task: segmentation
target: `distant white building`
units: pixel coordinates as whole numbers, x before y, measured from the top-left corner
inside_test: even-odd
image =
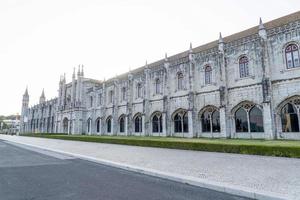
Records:
[[[300,139],[300,59],[299,55],[300,41],[300,11],[266,23],[260,21],[259,25],[244,31],[222,38],[221,33],[218,40],[209,43],[195,48],[191,45],[189,50],[160,60],[106,81],[101,81],[85,78],[83,68],[78,68],[77,78],[74,70],[71,83],[66,83],[66,77],[62,76],[59,83],[59,92],[57,98],[47,101],[43,91],[38,105],[28,108],[29,98],[27,88],[23,98],[21,122],[21,132],[30,132],[82,134],[115,135],[172,136],[187,137],[204,137],[286,139]]]
[[[18,119],[14,119],[16,120],[3,120],[3,123],[5,123],[7,126],[8,127],[5,131],[6,133],[13,134],[18,134],[20,131],[20,120]],[[3,125],[3,124],[1,124],[1,128]]]

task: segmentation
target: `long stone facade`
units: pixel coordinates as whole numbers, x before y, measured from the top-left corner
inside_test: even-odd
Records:
[[[21,132],[59,133],[101,135],[118,135],[196,137],[227,138],[300,139],[300,59],[299,55],[300,43],[300,11],[263,24],[260,19],[259,26],[222,38],[220,33],[219,40],[194,48],[190,45],[189,50],[160,60],[111,79],[104,81],[89,79],[84,76],[83,66],[79,66],[77,73],[73,72],[72,82],[66,83],[65,75],[60,77],[58,97],[47,101],[43,91],[39,104],[29,107],[29,95],[27,89],[23,97],[21,124]]]

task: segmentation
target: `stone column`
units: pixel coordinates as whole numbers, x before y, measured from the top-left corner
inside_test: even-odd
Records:
[[[109,134],[114,135],[114,119],[115,118],[111,117],[111,133]]]
[[[189,110],[188,113],[188,129],[189,133],[188,131],[188,137],[191,138],[193,137],[193,114],[192,110]]]
[[[67,130],[69,136],[70,132],[70,120],[68,120],[68,132]]]
[[[102,118],[100,118],[99,121],[99,133],[97,134],[102,135],[102,131],[103,133],[102,128]]]
[[[167,129],[166,122],[166,112],[163,112],[162,115],[162,130],[163,128],[162,132],[162,136],[167,136],[167,134],[166,127]]]
[[[263,105],[263,123],[264,127],[265,139],[274,139],[273,122],[272,124],[273,120],[273,119],[271,107],[270,103],[268,103],[264,102]]]
[[[128,117],[126,114],[125,119],[125,128],[124,126],[125,130],[125,135],[128,136]]]
[[[225,107],[221,107],[219,111],[220,115],[220,121],[221,137],[222,137],[226,138],[227,136],[227,125],[226,120],[227,122],[226,117],[226,111]]]
[[[142,117],[142,131],[141,135],[144,136],[145,136],[146,131],[145,130],[145,114],[143,114]]]

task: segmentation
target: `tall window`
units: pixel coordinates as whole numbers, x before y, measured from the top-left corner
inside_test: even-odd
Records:
[[[100,128],[101,124],[100,125],[101,121],[99,117],[96,122],[96,130],[98,134],[100,132]]]
[[[113,103],[113,94],[114,96],[113,90],[110,90],[109,95],[109,102],[112,103]]]
[[[121,92],[122,100],[123,101],[127,100],[126,99],[126,89],[127,88],[123,87]]]
[[[87,122],[87,132],[90,133],[91,133],[91,119],[89,118]]]
[[[299,132],[299,120],[297,112],[293,105],[289,103],[288,103],[282,108],[281,113],[282,131],[285,132]]]
[[[205,69],[205,84],[211,84],[212,82],[212,70],[211,66],[206,66]]]
[[[160,79],[156,79],[155,82],[155,94],[160,94],[161,92],[161,84]]]
[[[186,111],[184,111],[177,113],[174,117],[174,131],[177,133],[183,133],[188,132],[188,115]]]
[[[110,116],[107,120],[107,133],[111,133],[111,129],[112,121],[111,123],[111,118]]]
[[[120,133],[124,133],[125,131],[125,121],[124,116],[121,116],[119,120],[119,129]]]
[[[137,98],[141,98],[142,96],[142,85],[143,84],[139,83],[137,85]]]
[[[293,68],[300,67],[299,54],[298,46],[294,44],[291,44],[287,46],[285,50],[286,61],[287,67],[288,69]]]
[[[240,78],[248,77],[249,75],[249,66],[248,68],[249,63],[248,58],[246,56],[242,56],[239,60],[239,66]]]
[[[161,133],[162,131],[162,117],[161,113],[158,113],[154,115],[152,119],[152,132],[155,133]]]
[[[143,116],[140,115],[136,116],[134,120],[135,126],[135,132],[137,133],[141,133],[142,131],[142,117]]]
[[[179,90],[183,90],[184,88],[184,77],[182,73],[181,72],[177,74],[177,89]]]

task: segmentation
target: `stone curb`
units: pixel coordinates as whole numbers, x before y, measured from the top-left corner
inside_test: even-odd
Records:
[[[110,166],[117,168],[135,172],[143,174],[161,178],[173,181],[190,185],[209,189],[234,195],[260,200],[291,200],[289,197],[274,193],[268,192],[264,192],[258,191],[244,187],[237,186],[233,186],[226,184],[212,181],[204,180],[206,179],[197,178],[175,174],[163,172],[151,169],[138,167],[131,165],[124,164],[120,163],[92,157],[79,154],[67,152],[36,145],[29,144],[17,141],[4,140],[10,143],[16,143],[33,147],[63,154],[79,158],[85,160],[94,162],[105,165]]]

